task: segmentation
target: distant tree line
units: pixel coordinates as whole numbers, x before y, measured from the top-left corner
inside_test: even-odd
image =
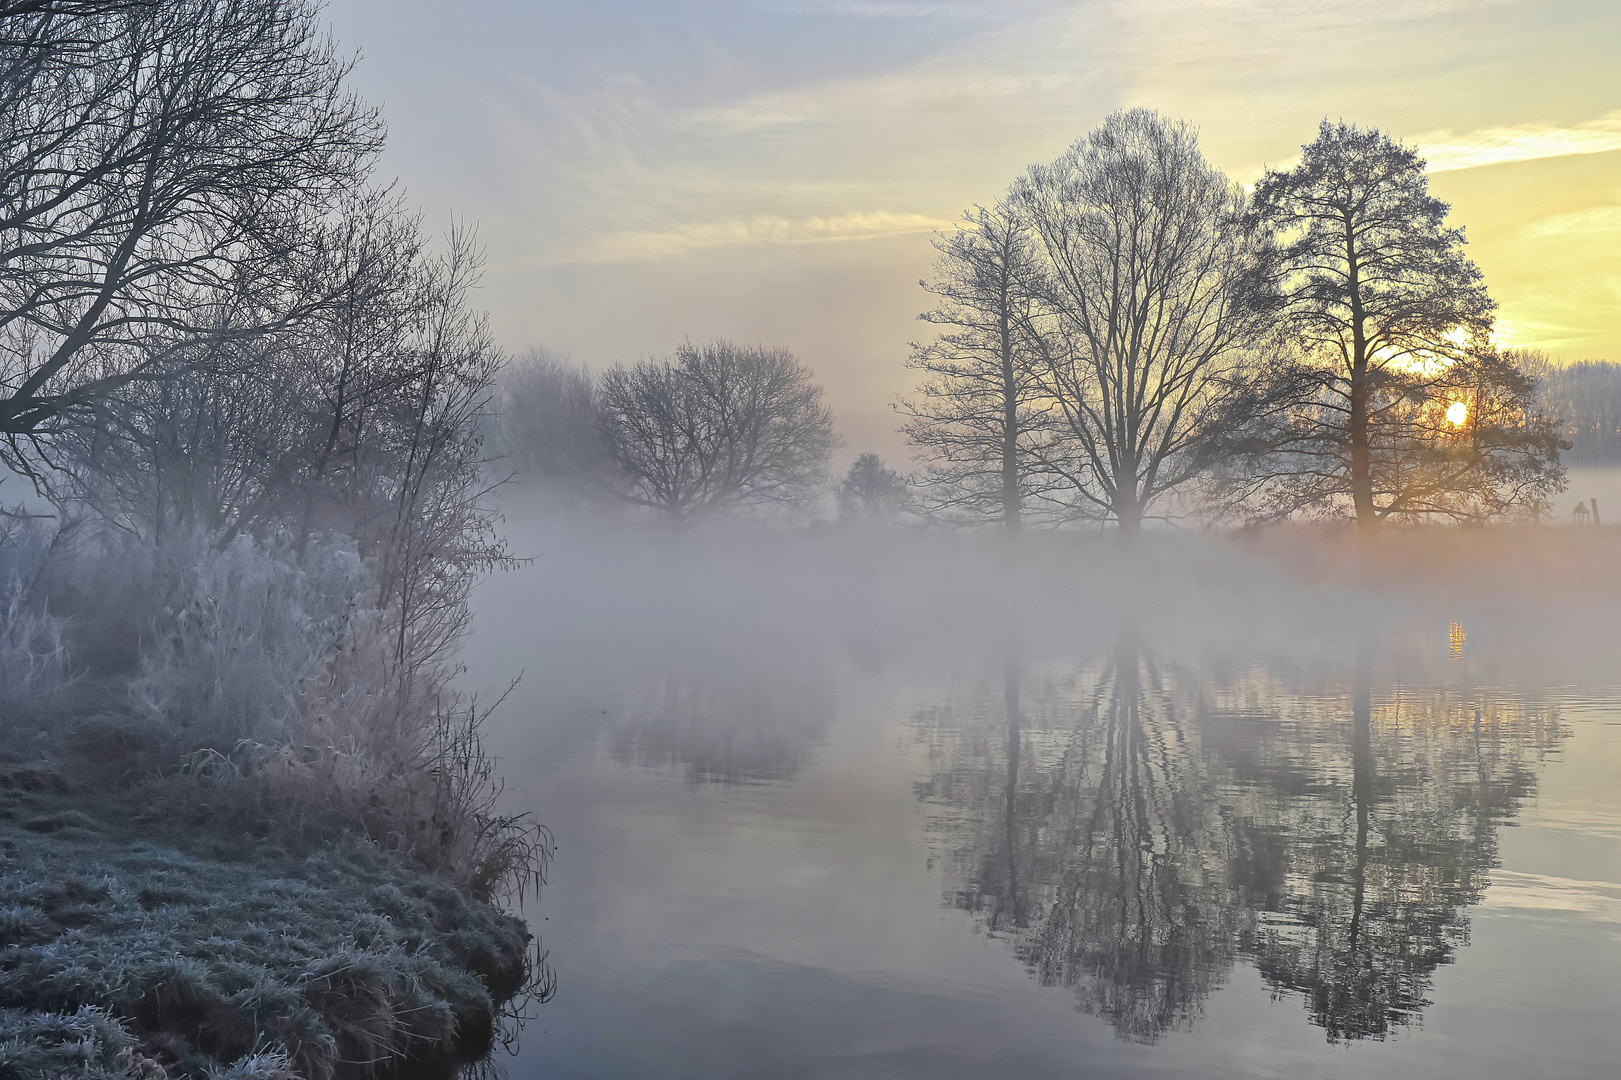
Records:
[[[1526,354],[1524,367],[1537,376],[1539,397],[1543,410],[1557,421],[1562,435],[1572,445],[1565,458],[1572,466],[1587,467],[1621,464],[1621,363],[1591,360],[1557,367],[1539,354]]]
[[[701,345],[684,344],[670,357],[611,367],[597,376],[537,349],[503,373],[492,443],[498,462],[551,496],[576,503],[594,496],[641,509],[680,530],[720,515],[763,509],[793,511],[807,507],[827,492],[828,457],[836,444],[830,413],[808,369],[786,349],[721,340]]]
[[[574,499],[595,491],[650,510],[679,527],[745,507],[803,508],[831,490],[842,518],[893,520],[906,514],[1021,529],[1026,522],[1111,521],[1128,537],[1157,517],[1255,521],[1348,515],[1366,530],[1384,521],[1473,521],[1540,517],[1564,482],[1560,451],[1578,445],[1577,462],[1616,453],[1614,374],[1606,365],[1553,369],[1540,355],[1491,345],[1494,305],[1445,204],[1429,194],[1423,159],[1382,132],[1325,121],[1295,167],[1267,172],[1249,194],[1204,159],[1191,126],[1139,108],[1114,114],[1052,164],[1030,167],[993,206],[972,208],[953,232],[938,237],[935,276],[923,284],[938,304],[920,317],[938,332],[912,350],[919,392],[899,403],[903,432],[923,461],[921,474],[905,478],[868,453],[834,486],[824,476],[833,440],[828,414],[806,370],[786,351],[716,342],[591,377],[539,355],[507,375],[499,444],[517,470]]]

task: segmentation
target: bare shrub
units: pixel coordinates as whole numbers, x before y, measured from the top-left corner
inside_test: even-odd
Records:
[[[70,657],[64,630],[66,620],[51,615],[46,611],[33,610],[27,603],[20,583],[13,581],[6,584],[0,598],[0,709],[9,712],[20,706],[39,701],[66,684],[70,677]]]
[[[71,661],[66,632],[69,620],[49,613],[48,605],[32,601],[33,585],[52,547],[49,533],[39,520],[18,511],[0,518],[0,712],[9,715],[21,707],[47,699],[71,680]]]
[[[285,551],[241,535],[219,550],[202,534],[195,533],[171,542],[168,561],[183,568],[172,584],[153,647],[146,651],[129,689],[136,711],[159,722],[166,736],[182,738],[188,749],[207,748],[229,752],[238,741],[270,742],[288,737],[297,718],[302,690],[346,632],[367,576],[352,545],[334,542],[316,553],[302,566]]]
[[[454,673],[436,669],[426,677],[403,678],[386,621],[369,612],[353,621],[349,635],[303,695],[300,724],[291,738],[273,747],[262,747],[259,768],[265,792],[280,802],[335,814],[354,830],[488,899],[522,898],[541,889],[553,847],[549,832],[523,815],[502,815],[496,807],[502,788],[494,773],[494,760],[484,753],[479,729],[489,710],[455,693],[447,684]]]

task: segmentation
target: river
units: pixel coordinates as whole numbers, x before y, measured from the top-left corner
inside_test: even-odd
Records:
[[[558,837],[551,883],[525,913],[547,948],[559,989],[523,1028],[512,1077],[575,1077],[1613,1077],[1621,1039],[1621,676],[1614,600],[1493,580],[1472,588],[1306,584],[1269,561],[1189,537],[1162,542],[1151,556],[1125,556],[1095,538],[1034,538],[1018,556],[963,537],[814,535],[673,539],[518,521],[535,562],[481,585],[468,685],[493,687],[522,669],[524,679],[488,724],[510,808],[531,811]]]

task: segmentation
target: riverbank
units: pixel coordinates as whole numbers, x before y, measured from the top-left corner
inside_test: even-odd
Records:
[[[305,817],[297,828],[272,816],[208,801],[217,791],[172,780],[120,789],[79,782],[59,768],[15,763],[0,766],[0,1075],[9,1080],[64,1077],[197,1077],[323,1080],[444,1076],[490,1052],[503,1013],[531,983],[530,937],[521,921],[339,827]]]
[[[433,612],[446,623],[404,626],[395,607],[375,608],[373,568],[342,538],[296,554],[282,538],[176,536],[160,545],[106,530],[50,529],[29,518],[0,535],[0,1080],[52,1080],[64,1076],[204,1079],[223,1076],[364,1080],[446,1076],[490,1051],[503,1013],[536,989],[540,972],[525,926],[499,907],[539,888],[550,844],[544,828],[495,806],[500,787],[478,736],[483,711],[451,685],[464,605],[454,592]]]

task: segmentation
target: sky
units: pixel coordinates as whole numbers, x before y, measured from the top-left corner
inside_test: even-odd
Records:
[[[596,368],[669,354],[678,343],[722,337],[789,347],[818,374],[849,455],[873,449],[898,464],[908,458],[890,403],[911,388],[908,343],[925,338],[932,237],[972,205],[993,202],[1030,164],[1051,161],[1115,109],[1143,105],[1196,124],[1206,156],[1239,183],[1294,162],[1324,116],[1379,128],[1420,149],[1497,302],[1499,343],[1540,348],[1557,360],[1621,359],[1621,3],[1616,0],[777,0],[465,0],[455,5],[407,0],[331,0],[326,12],[340,50],[358,57],[351,84],[384,112],[391,134],[380,173],[397,180],[435,232],[458,220],[476,223],[489,260],[478,302],[489,310],[496,339],[513,354],[538,345]]]

